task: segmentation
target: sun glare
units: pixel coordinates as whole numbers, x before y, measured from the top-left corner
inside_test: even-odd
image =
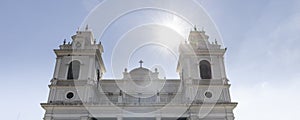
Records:
[[[160,17],[162,17],[162,18],[160,22],[161,22],[161,24],[169,28],[170,28],[175,31],[182,36],[184,37],[182,38],[187,38],[188,33],[189,31],[192,27],[192,25],[187,22],[187,21],[180,17],[174,14],[168,14]]]

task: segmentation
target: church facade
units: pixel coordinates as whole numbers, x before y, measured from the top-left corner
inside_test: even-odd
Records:
[[[87,29],[82,31],[77,31],[72,38],[73,42],[69,43],[64,42],[59,48],[54,50],[57,57],[53,78],[49,86],[50,92],[46,103],[41,103],[42,108],[45,110],[44,120],[234,120],[233,110],[238,104],[231,101],[229,89],[230,85],[225,73],[224,56],[226,49],[223,49],[217,42],[209,43],[209,38],[204,31],[195,30],[191,31],[187,42],[178,46],[179,50],[179,54],[177,69],[180,78],[176,79],[159,78],[159,69],[152,71],[142,66],[143,61],[139,61],[140,65],[136,68],[132,70],[124,69],[123,74],[123,78],[109,79],[101,78],[106,71],[102,56],[104,50],[100,42],[98,45],[94,40],[92,31]]]

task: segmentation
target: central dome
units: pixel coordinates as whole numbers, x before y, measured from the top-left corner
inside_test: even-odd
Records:
[[[132,80],[150,80],[153,73],[153,72],[146,68],[140,67],[135,69],[134,69],[129,72],[129,74]]]
[[[159,79],[158,76],[159,73],[156,67],[154,72],[152,72],[152,71],[148,69],[143,67],[142,65],[143,61],[142,60],[138,63],[140,63],[140,67],[134,69],[129,72],[127,72],[127,68],[125,68],[125,71],[123,73],[123,79],[128,80],[133,80],[133,82],[135,82],[140,85],[145,85],[149,83],[153,80],[155,80]]]

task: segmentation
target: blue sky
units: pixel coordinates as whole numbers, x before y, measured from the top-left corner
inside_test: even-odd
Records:
[[[287,119],[300,119],[296,114],[300,107],[296,102],[300,101],[298,86],[300,85],[300,63],[300,38],[299,34],[300,28],[300,2],[296,0],[199,0],[204,9],[205,9],[217,26],[223,38],[224,46],[228,48],[226,55],[226,66],[227,74],[232,84],[231,93],[233,100],[240,103],[235,111],[237,119],[249,120],[252,119],[272,119],[276,120]],[[38,103],[47,101],[48,91],[48,85],[53,73],[55,61],[55,56],[52,49],[57,48],[65,38],[70,39],[92,9],[100,1],[94,0],[53,0],[49,1],[35,0],[0,0],[0,11],[1,15],[0,24],[1,25],[0,32],[1,37],[0,52],[1,56],[0,79],[2,83],[0,86],[2,98],[0,105],[4,108],[0,110],[3,119],[29,120],[42,119],[44,112]],[[105,49],[110,49],[111,46],[104,46]],[[107,62],[111,58],[104,58]]]

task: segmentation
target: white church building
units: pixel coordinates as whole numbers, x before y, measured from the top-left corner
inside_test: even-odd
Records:
[[[56,63],[53,77],[49,86],[50,91],[47,102],[40,104],[45,111],[43,120],[234,120],[234,115],[233,111],[237,104],[236,102],[232,102],[229,91],[230,85],[226,76],[224,61],[224,55],[227,49],[222,47],[216,42],[210,42],[209,38],[203,30],[192,30],[186,43],[182,43],[179,47],[179,55],[177,67],[177,71],[180,77],[177,79],[159,78],[159,69],[151,70],[143,66],[143,61],[137,61],[137,68],[130,70],[124,68],[123,74],[122,78],[109,79],[101,78],[106,71],[104,62],[102,58],[103,50],[101,43],[97,44],[94,40],[92,31],[87,29],[82,31],[77,31],[72,38],[72,42],[68,43],[64,42],[58,49],[54,49],[56,56]]]

